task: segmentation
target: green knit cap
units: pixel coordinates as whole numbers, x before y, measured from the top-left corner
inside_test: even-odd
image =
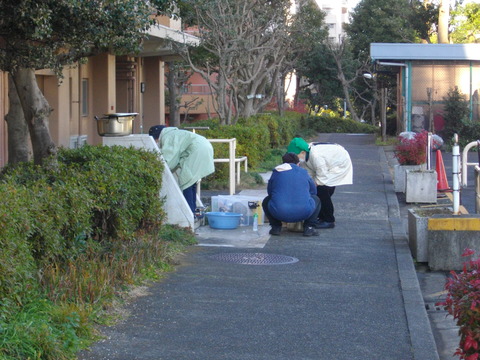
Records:
[[[304,151],[309,152],[309,148],[308,144],[304,139],[297,137],[293,139],[292,140],[287,148],[287,152],[292,152],[296,154],[298,154],[302,151]]]

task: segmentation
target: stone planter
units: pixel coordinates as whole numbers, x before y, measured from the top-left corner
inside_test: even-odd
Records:
[[[428,219],[428,261],[430,269],[434,271],[447,271],[454,270],[459,271],[463,269],[464,262],[468,261],[472,257],[461,257],[466,248],[475,250],[475,259],[480,253],[480,214],[462,214],[457,216],[445,215],[438,215]]]
[[[420,165],[395,165],[394,168],[394,191],[396,192],[400,192],[405,193],[406,187],[406,171],[409,170],[419,170],[426,169],[426,164],[422,164]]]
[[[453,209],[448,207],[437,207],[435,208],[414,208],[408,209],[408,228],[409,246],[413,256],[417,262],[428,262],[428,223],[429,217],[440,214],[445,215],[453,214]]]
[[[437,203],[437,174],[435,170],[406,170],[406,203]]]

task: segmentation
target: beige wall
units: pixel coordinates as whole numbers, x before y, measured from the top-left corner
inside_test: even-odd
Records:
[[[145,83],[145,91],[143,94],[143,127],[144,133],[148,133],[148,130],[151,126],[165,123],[164,110],[160,96],[161,92],[160,90],[164,85],[164,62],[157,57],[145,57],[143,63],[144,63],[142,75]]]
[[[88,144],[102,144],[103,140],[97,133],[97,126],[94,116],[102,116],[107,113],[122,112],[135,112],[139,113],[134,122],[134,133],[147,133],[150,126],[165,123],[165,94],[164,63],[159,57],[137,58],[129,58],[135,64],[136,70],[128,84],[117,79],[122,73],[117,71],[116,57],[108,54],[102,54],[88,59],[88,63],[65,69],[63,81],[59,82],[57,77],[50,71],[36,71],[39,86],[53,110],[50,117],[49,124],[52,140],[59,146],[70,147],[71,141],[86,135]],[[0,117],[3,119],[7,111],[8,97],[7,75],[0,72]],[[5,165],[7,161],[7,131],[5,121],[0,121],[0,167]],[[88,83],[88,110],[86,114],[82,114],[82,79],[86,79]],[[145,85],[145,92],[141,94],[140,87],[143,81]]]
[[[49,119],[49,127],[52,139],[57,146],[69,147],[70,129],[70,124],[71,102],[70,97],[71,79],[65,71],[63,80],[60,83],[56,76],[41,76],[43,81],[43,92],[52,110]]]
[[[102,54],[89,59],[89,66],[91,75],[89,83],[90,84],[92,103],[92,124],[87,124],[88,134],[90,139],[88,142],[91,144],[102,144],[102,139],[96,131],[96,125],[93,121],[93,116],[103,116],[104,114],[116,112],[115,66],[115,56],[107,54]]]
[[[181,26],[182,24],[180,19],[173,19],[166,16],[158,16],[157,15],[156,20],[159,25],[165,26],[178,31],[181,31]]]

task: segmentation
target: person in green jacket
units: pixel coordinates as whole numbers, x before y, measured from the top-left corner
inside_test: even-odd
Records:
[[[153,137],[157,143],[164,159],[172,172],[176,176],[178,184],[183,193],[186,200],[194,214],[196,209],[196,186],[198,181],[202,178],[214,172],[214,165],[213,148],[210,142],[204,137],[195,133],[173,127],[168,127],[161,125],[156,125],[149,128],[149,135]]]

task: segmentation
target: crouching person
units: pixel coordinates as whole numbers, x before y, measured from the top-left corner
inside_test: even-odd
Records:
[[[316,186],[306,170],[298,166],[299,162],[298,156],[293,153],[287,153],[282,158],[283,164],[276,166],[268,183],[267,188],[267,192],[268,196],[263,200],[262,205],[264,212],[271,225],[270,235],[280,235],[282,226],[282,222],[297,222],[304,221],[303,236],[313,236],[318,235],[315,229],[315,225],[320,209],[320,201],[316,194]]]

